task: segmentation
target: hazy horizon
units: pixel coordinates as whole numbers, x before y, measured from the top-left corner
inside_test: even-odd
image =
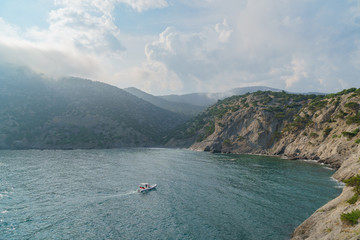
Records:
[[[153,95],[184,94],[202,92],[220,92],[235,88],[253,86],[265,86],[292,92],[338,92],[345,88],[360,87],[360,33],[358,29],[360,25],[360,2],[356,0],[338,1],[334,0],[322,1],[229,0],[225,1],[215,0],[194,1],[184,0],[44,0],[5,0],[0,2],[0,61],[21,66],[26,66],[37,72],[53,78],[72,76],[104,82],[121,88],[134,87]]]

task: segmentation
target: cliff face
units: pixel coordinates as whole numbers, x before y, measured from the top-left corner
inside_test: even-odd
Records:
[[[323,239],[334,240],[358,240],[360,236],[360,224],[351,225],[341,221],[341,214],[345,213],[349,213],[360,208],[360,202],[358,201],[354,204],[350,204],[347,202],[354,194],[352,187],[344,187],[341,195],[326,204],[319,209],[299,226],[294,230],[292,238],[294,240],[300,240],[304,239],[313,240]],[[333,177],[339,180],[345,180],[359,173],[360,166],[359,153],[356,153],[347,158],[342,164],[339,170],[335,173]]]
[[[290,122],[308,98],[315,98],[315,95],[297,95],[287,94],[283,92],[257,92],[255,93],[238,96],[226,99],[209,108],[204,114],[203,121],[207,123],[197,133],[197,140],[190,148],[194,150],[218,152],[245,153],[268,153],[273,144],[280,138],[282,129],[286,123]],[[215,126],[212,128],[208,126]]]
[[[197,124],[187,123],[187,129],[191,129],[197,140],[189,148],[193,150],[229,153],[246,153],[276,155],[281,155],[293,159],[312,159],[329,164],[338,170],[333,177],[340,181],[353,177],[360,172],[360,89],[349,89],[339,93],[326,96],[305,95],[301,96],[282,93],[262,92],[235,97],[219,102],[207,110],[202,116],[202,122],[197,118]],[[341,214],[350,212],[355,209],[360,209],[359,200],[354,204],[346,203],[354,194],[351,187],[345,187],[341,195],[318,210],[294,231],[292,239],[357,239],[360,235],[360,224],[352,226],[343,223],[340,218]]]
[[[359,104],[359,96],[352,93],[343,95],[325,99],[320,101],[322,107],[315,108],[310,104],[299,111],[298,115],[298,119],[307,119],[305,128],[294,128],[294,122],[287,125],[282,129],[283,137],[269,150],[273,154],[282,154],[293,159],[312,159],[327,163],[332,165],[332,167],[339,168],[346,159],[352,154],[358,152],[359,148],[359,136],[358,132],[359,123],[349,121],[358,116],[358,109],[350,109],[349,103]]]
[[[228,109],[225,113],[218,115],[208,114],[205,126],[196,133],[200,136],[206,132],[206,126],[214,124],[214,131],[191,145],[192,150],[231,153],[257,153],[286,156],[291,159],[311,159],[330,164],[335,168],[339,168],[348,157],[359,150],[360,143],[359,124],[360,116],[359,112],[360,94],[356,92],[344,93],[327,97],[304,96],[296,99],[296,95],[266,92],[239,97],[225,103],[221,102],[209,109],[208,113],[215,110]]]

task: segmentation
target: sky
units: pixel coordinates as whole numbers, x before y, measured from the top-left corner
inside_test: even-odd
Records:
[[[122,88],[135,87],[155,95],[226,91],[232,88],[251,86],[266,86],[294,92],[336,92],[346,88],[360,87],[360,0],[164,0],[0,0],[0,61],[27,67],[55,79],[67,76],[81,77],[103,82]]]

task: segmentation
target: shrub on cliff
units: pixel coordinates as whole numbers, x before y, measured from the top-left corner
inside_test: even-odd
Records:
[[[347,201],[349,204],[353,204],[357,202],[359,196],[356,192],[353,196],[354,197],[352,197]]]
[[[310,137],[315,138],[319,137],[319,135],[317,133],[313,132],[311,134],[310,132]]]
[[[324,133],[324,137],[327,137],[330,133],[332,131],[332,127],[331,129],[328,125],[324,130],[323,133]]]
[[[231,145],[231,143],[230,139],[225,139],[223,142],[224,145],[229,146]]]
[[[349,204],[353,204],[357,202],[359,197],[360,191],[360,175],[358,175],[346,180],[344,180],[344,184],[345,182],[347,186],[349,186],[354,187],[353,191],[355,192],[352,198],[351,198],[347,201]]]
[[[308,114],[306,114],[302,117],[298,115],[297,115],[293,121],[285,126],[283,130],[285,132],[293,132],[293,133],[298,131],[304,128],[305,128],[305,126],[311,122],[310,117]]]
[[[350,110],[355,113],[357,113],[357,112],[359,109],[360,105],[358,103],[354,102],[349,102],[344,105],[344,106]]]
[[[341,221],[346,222],[344,223],[348,223],[352,225],[359,223],[358,222],[359,217],[360,219],[360,210],[353,210],[353,211],[349,213],[345,213],[341,214]]]
[[[343,136],[348,138],[348,140],[350,140],[358,134],[360,130],[359,128],[355,129],[354,131],[350,132],[345,131],[343,132],[342,133]]]
[[[346,180],[344,180],[344,183],[348,186],[354,187],[354,189],[355,193],[360,194],[360,176],[359,174]]]
[[[360,124],[360,113],[357,113],[357,114],[353,116],[349,116],[347,119],[346,123],[349,124],[353,124],[357,123],[355,124]]]
[[[328,102],[325,100],[319,100],[315,99],[309,106],[309,110],[312,112],[314,112],[318,110],[322,109],[326,106]]]

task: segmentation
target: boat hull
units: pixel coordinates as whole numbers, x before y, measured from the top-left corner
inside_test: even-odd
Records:
[[[141,193],[143,193],[156,189],[157,185],[158,184],[153,184],[155,185],[151,185],[150,187],[143,189],[138,189],[137,191]]]

